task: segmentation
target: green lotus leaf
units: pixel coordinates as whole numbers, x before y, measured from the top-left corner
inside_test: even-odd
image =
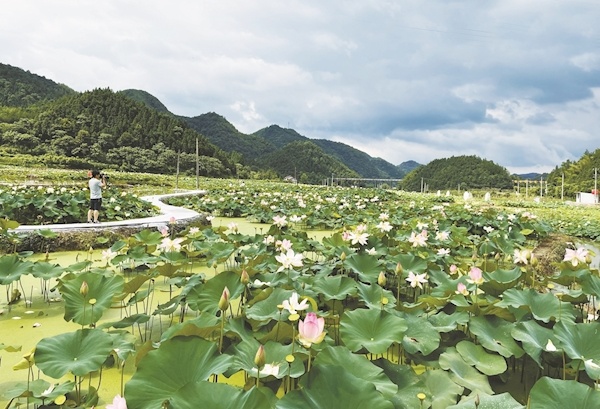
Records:
[[[513,356],[519,358],[525,353],[512,337],[511,332],[515,325],[514,323],[510,323],[495,316],[483,316],[479,317],[472,317],[469,322],[469,330],[476,336],[480,344],[488,350],[497,352],[506,358]]]
[[[4,255],[0,257],[0,285],[7,285],[15,281],[19,280],[22,275],[25,275],[30,273],[34,263],[27,261],[23,261],[19,256],[12,254],[14,255]]]
[[[450,378],[457,384],[469,389],[474,392],[482,392],[486,394],[494,394],[487,377],[478,371],[465,361],[455,348],[448,348],[445,352],[440,355],[439,362],[440,366],[442,369],[451,371]]]
[[[540,368],[543,368],[541,356],[542,353],[549,340],[553,337],[553,331],[538,324],[533,319],[528,321],[520,322],[512,329],[511,333],[514,339],[521,342],[521,344],[526,353],[537,363]]]
[[[418,377],[412,367],[408,365],[400,365],[393,363],[386,359],[379,359],[373,362],[373,363],[382,369],[392,382],[398,386],[398,392],[393,396],[388,398],[394,405],[394,409],[411,409],[421,407],[421,402],[417,395],[423,392],[426,396],[424,403],[426,408],[431,399],[431,393],[425,384],[424,380]]]
[[[600,380],[600,362],[596,360],[596,361],[589,359],[584,361],[585,370],[588,376],[593,380],[597,382]]]
[[[272,374],[261,372],[259,377],[264,378],[270,376],[280,379],[288,375],[294,378],[298,378],[305,373],[304,362],[300,359],[295,359],[290,366],[287,362],[285,357],[292,354],[292,345],[283,345],[278,342],[267,342],[264,346],[266,363],[274,367],[278,368],[277,373]],[[257,350],[261,344],[257,341],[253,339],[244,341],[227,350],[227,353],[233,356],[232,364],[229,371],[224,375],[228,377],[241,370],[246,371],[250,377],[256,378],[258,374],[256,365],[254,361]]]
[[[291,391],[276,403],[276,409],[329,409],[333,408],[356,409],[394,409],[394,405],[377,391],[372,383],[366,382],[347,371],[345,367],[337,365],[315,365],[307,377],[303,377],[300,383],[301,389]]]
[[[228,260],[234,252],[236,250],[236,246],[232,243],[228,242],[210,242],[205,244],[208,245],[207,249],[209,253],[207,261],[207,265],[211,266],[215,263],[222,263]]]
[[[594,296],[600,299],[600,277],[590,274],[583,277],[581,281],[581,288],[585,294]]]
[[[554,333],[566,355],[572,359],[578,359],[584,361],[590,359],[600,361],[600,344],[597,340],[600,329],[600,322],[580,323],[576,323],[565,321],[561,321],[553,327]]]
[[[481,256],[492,254],[496,253],[499,250],[496,244],[492,241],[488,240],[484,240],[481,244],[478,249],[478,254]]]
[[[393,258],[394,263],[400,263],[404,271],[405,279],[409,271],[412,271],[416,274],[421,274],[425,272],[429,273],[428,268],[427,261],[422,258],[410,253],[403,253]]]
[[[488,376],[497,375],[505,372],[507,368],[506,360],[502,356],[488,353],[481,345],[476,345],[469,341],[461,341],[456,345],[456,349],[466,363],[476,367],[481,372]]]
[[[479,395],[479,399],[480,401],[478,405],[475,404],[475,398],[469,400],[463,401],[458,404],[447,407],[447,409],[518,409],[523,409],[527,408],[517,401],[508,393],[503,393],[498,395]]]
[[[112,337],[112,344],[113,354],[123,361],[128,357],[136,353],[136,349],[135,345],[136,341],[136,337],[128,331],[124,330],[113,330],[107,333]]]
[[[344,262],[344,267],[348,270],[358,275],[359,279],[363,282],[372,284],[376,283],[380,272],[383,271],[381,262],[374,256],[366,254],[361,254],[355,253],[346,258]]]
[[[574,380],[565,380],[553,379],[546,377],[541,377],[535,384],[530,392],[530,409],[596,409],[600,407],[600,391],[595,390],[586,385]]]
[[[35,362],[42,372],[50,377],[58,379],[71,372],[74,376],[83,376],[99,369],[112,350],[112,340],[111,336],[99,329],[83,329],[73,332],[60,334],[56,336],[42,339],[37,345],[35,351]]]
[[[451,314],[446,314],[445,312],[441,311],[436,314],[428,317],[428,321],[432,324],[436,331],[445,333],[450,332],[457,329],[458,325],[466,325],[469,320],[469,314],[465,311],[457,311]]]
[[[217,313],[218,309],[218,303],[226,286],[230,292],[230,301],[240,296],[244,290],[244,286],[241,282],[240,275],[232,271],[225,271],[218,274],[213,278],[197,285],[190,290],[188,294],[187,301],[191,309],[195,311],[203,311],[213,315]]]
[[[427,356],[439,347],[440,343],[440,334],[428,320],[423,316],[418,316],[410,314],[402,315],[406,321],[405,323],[407,327],[406,331],[402,340],[402,344],[405,351],[410,354],[415,354],[419,352],[425,356]]]
[[[485,281],[481,286],[481,289],[487,294],[499,295],[508,289],[513,287],[520,281],[522,274],[521,270],[518,266],[511,270],[507,270],[499,269],[492,272],[483,274]]]
[[[381,309],[384,298],[387,303],[383,305],[383,309],[387,311],[394,311],[396,304],[396,297],[391,291],[385,290],[376,284],[365,284],[357,281],[357,286],[360,299],[364,302],[367,307],[374,309]]]
[[[444,409],[453,404],[455,404],[458,398],[463,393],[464,388],[456,383],[451,378],[451,374],[441,369],[435,370],[427,370],[420,376],[424,381],[426,386],[431,393],[431,405],[432,409]]]
[[[140,232],[133,235],[132,237],[136,239],[136,240],[144,245],[149,246],[154,246],[159,244],[162,242],[163,238],[162,234],[156,230],[145,229]]]
[[[59,288],[65,302],[65,310],[64,319],[67,321],[73,321],[81,325],[87,325],[97,322],[102,316],[105,310],[109,308],[113,302],[113,298],[122,293],[124,282],[123,276],[116,275],[107,277],[93,272],[88,272],[77,275],[74,279],[65,280]],[[88,291],[85,296],[80,292],[83,281],[87,283]],[[94,304],[89,304],[92,299],[96,300]]]
[[[561,301],[551,293],[541,294],[532,289],[522,290],[513,289],[508,290],[503,293],[502,300],[497,305],[501,307],[505,307],[509,306],[529,310],[536,319],[547,323],[552,320],[567,320],[574,321],[576,314],[574,307],[571,303]]]
[[[357,292],[356,281],[348,277],[339,275],[337,276],[332,276],[320,278],[314,282],[312,289],[322,295],[325,300],[343,300],[350,296],[354,296]]]
[[[58,264],[53,264],[46,262],[41,262],[41,261],[33,264],[31,271],[32,275],[37,278],[45,280],[49,280],[49,279],[58,277],[66,270]]]
[[[293,292],[290,290],[285,290],[279,287],[274,289],[266,299],[256,302],[246,310],[246,316],[248,319],[255,320],[264,324],[268,323],[271,320],[287,319],[288,315],[287,310],[280,314],[280,309],[277,307],[285,300],[290,298]]]
[[[390,398],[397,393],[398,387],[384,374],[383,370],[375,365],[364,356],[351,353],[346,347],[340,346],[334,347],[328,346],[318,353],[314,361],[314,365],[329,366],[335,366],[342,365],[345,372],[359,379],[364,383],[374,384],[377,390],[387,398]]]
[[[466,277],[461,277],[456,279],[452,279],[450,275],[444,271],[433,270],[428,272],[430,282],[436,286],[432,286],[431,295],[441,299],[450,296],[454,296],[457,288],[458,283],[466,283]]]
[[[164,401],[174,402],[171,407],[182,408],[197,402],[192,399],[198,386],[197,384],[208,379],[213,374],[220,374],[226,371],[230,366],[231,356],[219,354],[215,343],[191,336],[189,337],[176,337],[163,342],[158,349],[148,352],[140,361],[136,372],[125,386],[125,395],[127,399],[128,406],[135,408],[160,408]],[[199,395],[195,395],[195,399],[199,399]],[[190,399],[189,403],[183,406]]]
[[[125,317],[119,321],[107,322],[100,325],[97,327],[103,329],[112,327],[118,329],[130,327],[136,324],[141,324],[145,323],[149,321],[151,317],[149,315],[142,313],[138,314],[134,314],[130,316]]]
[[[201,313],[198,317],[184,321],[184,322],[173,325],[163,332],[161,338],[161,342],[179,335],[200,337],[209,340],[214,339],[219,336],[221,319],[215,315],[212,315],[208,313]]]
[[[340,324],[340,331],[341,337],[344,343],[351,351],[356,352],[364,348],[368,351],[375,354],[384,354],[392,344],[401,340],[407,328],[406,320],[380,309],[357,309],[345,313],[342,318]]]

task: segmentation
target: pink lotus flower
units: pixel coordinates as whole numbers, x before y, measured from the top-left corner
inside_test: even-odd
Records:
[[[127,406],[125,398],[120,396],[118,393],[114,398],[112,404],[108,404],[105,409],[127,409]]]
[[[482,270],[476,267],[471,267],[470,271],[469,272],[469,279],[468,281],[477,285],[479,285],[483,284],[484,280],[482,274]]]
[[[324,318],[318,316],[313,312],[309,312],[306,317],[304,321],[300,320],[298,324],[299,335],[298,336],[299,340],[306,348],[310,348],[313,343],[316,344],[322,342],[325,336],[324,327]]]

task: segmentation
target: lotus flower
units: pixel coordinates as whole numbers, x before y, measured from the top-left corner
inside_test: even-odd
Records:
[[[118,393],[114,398],[112,404],[108,404],[105,409],[127,409],[127,406],[125,398],[120,396]]]
[[[324,318],[318,317],[314,312],[309,312],[306,317],[304,321],[300,320],[298,324],[299,335],[298,336],[299,340],[306,348],[310,348],[311,344],[317,344],[323,341],[325,336],[324,327]]]

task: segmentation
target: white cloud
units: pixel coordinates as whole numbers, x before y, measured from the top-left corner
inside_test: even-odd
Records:
[[[272,124],[294,128],[306,136],[341,141],[396,164],[406,160],[422,162],[453,155],[476,154],[511,169],[550,169],[567,159],[576,159],[585,151],[598,149],[596,132],[600,125],[599,74],[600,10],[594,2],[558,2],[509,0],[488,2],[432,1],[407,0],[329,1],[223,0],[216,2],[140,0],[105,0],[101,2],[19,0],[5,3],[0,18],[0,60],[67,85],[79,91],[108,86],[115,90],[135,88],[151,92],[175,114],[193,116],[212,111],[222,115],[247,134]]]

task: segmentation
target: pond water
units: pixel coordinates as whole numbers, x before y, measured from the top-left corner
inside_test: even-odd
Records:
[[[61,300],[46,302],[42,293],[43,282],[30,275],[22,277],[19,290],[26,295],[27,303],[22,300],[9,308],[7,301],[10,294],[0,291],[0,344],[22,348],[19,352],[9,352],[0,349],[0,407],[6,407],[8,401],[3,395],[13,387],[16,382],[27,382],[27,370],[14,371],[12,367],[22,360],[23,355],[29,353],[41,339],[81,329],[80,325],[63,320],[64,304]],[[125,383],[135,371],[133,359],[129,358],[122,373],[117,367],[103,369],[99,393],[101,400],[98,406],[102,407],[121,391],[122,377]],[[48,261],[65,267],[78,261],[92,260],[97,267],[103,267],[104,263],[101,259],[101,250],[51,253]],[[233,222],[237,224],[239,231],[245,234],[260,233],[269,229],[270,225],[250,222],[243,219],[218,217],[212,221],[213,227],[226,226]],[[170,300],[169,284],[158,279],[147,313],[151,314],[158,305]],[[172,320],[168,317],[151,321],[149,328],[143,328],[152,332],[152,338],[156,338],[173,323],[178,321],[179,315]],[[128,311],[117,305],[105,312],[102,319],[99,323],[117,321],[125,315],[135,314],[136,310]],[[214,269],[200,264],[193,270],[198,273],[203,273],[208,279],[226,268],[222,265]],[[321,240],[326,236],[331,235],[331,231],[311,231],[307,234],[312,238]],[[243,374],[238,374],[227,380],[219,380],[243,386],[244,380]],[[45,259],[45,254],[37,254],[31,257],[32,261]],[[53,279],[45,284],[47,288],[53,288],[57,281]],[[57,381],[38,373],[41,377],[51,382]],[[97,375],[92,381],[93,386],[98,385]],[[195,317],[196,313],[192,311],[185,317]],[[74,379],[65,377],[61,382]],[[237,306],[233,305],[234,312]],[[4,291],[6,286],[1,286]]]

